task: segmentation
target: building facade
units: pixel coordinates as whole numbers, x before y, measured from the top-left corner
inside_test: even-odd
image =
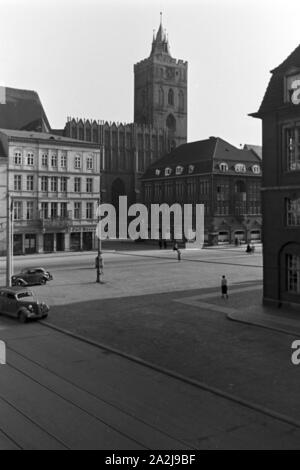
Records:
[[[10,197],[13,216],[13,226],[14,254],[21,254],[76,250],[91,250],[96,248],[97,242],[95,235],[97,220],[96,212],[100,193],[100,152],[97,146],[48,133],[7,130],[0,129],[0,207],[1,215],[7,214],[7,193]],[[4,254],[6,250],[6,217],[0,220],[0,253]]]
[[[300,304],[300,98],[300,47],[298,47],[282,64],[272,71],[272,76],[259,110],[251,116],[262,118],[263,138],[263,178],[262,187],[264,280],[264,302],[278,305],[287,304]]]
[[[213,137],[206,140],[188,143],[178,147],[169,154],[151,165],[143,177],[143,200],[146,206],[165,203],[171,205],[175,203],[184,204],[204,204],[205,212],[205,243],[212,245],[238,242],[242,243],[253,243],[261,240],[261,205],[260,198],[261,176],[261,160],[257,154],[251,150],[239,149],[219,138]]]

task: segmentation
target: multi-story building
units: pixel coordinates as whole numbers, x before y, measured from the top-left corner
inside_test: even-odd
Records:
[[[261,176],[261,160],[254,150],[239,149],[219,138],[211,137],[209,139],[185,144],[175,148],[172,152],[151,165],[143,176],[143,199],[146,206],[153,204],[164,203],[171,205],[175,203],[184,204],[204,204],[205,210],[205,240],[207,244],[232,243],[238,240],[243,243],[261,241],[261,207],[260,198]]]
[[[300,300],[300,98],[300,46],[298,46],[292,54],[280,65],[272,71],[272,75],[264,97],[258,112],[251,115],[262,119],[263,129],[263,171],[262,192],[263,231],[264,291],[264,302],[278,305],[287,304],[295,304],[299,306]]]
[[[87,250],[96,248],[95,231],[97,220],[96,212],[100,193],[100,152],[97,146],[91,143],[82,142],[48,133],[8,130],[0,129],[0,212],[4,217],[0,221],[0,253],[4,254],[6,247],[6,236],[7,194],[12,201],[14,254],[76,250]]]

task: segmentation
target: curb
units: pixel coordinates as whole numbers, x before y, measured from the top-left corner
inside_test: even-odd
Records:
[[[275,326],[264,324],[253,322],[255,321],[240,319],[236,318],[233,314],[228,313],[226,316],[228,320],[235,322],[252,326],[269,330],[292,336],[295,336],[295,331],[293,331],[283,328]],[[299,325],[300,327],[300,322]]]
[[[294,427],[300,428],[300,421],[295,420],[284,414],[272,410],[263,406],[238,397],[228,392],[225,392],[215,387],[206,384],[197,380],[186,377],[180,374],[149,362],[132,355],[125,353],[117,349],[89,339],[83,336],[44,321],[39,322],[45,326],[68,336],[95,347],[99,349],[102,349],[112,353],[150,369],[181,381],[187,384],[203,390],[212,394],[228,400],[234,403],[257,412],[268,416],[274,419],[288,424]]]

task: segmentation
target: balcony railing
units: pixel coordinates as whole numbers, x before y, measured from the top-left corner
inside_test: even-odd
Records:
[[[42,225],[42,229],[59,229],[63,230],[66,229],[72,225],[72,211],[67,211],[67,212],[66,216],[55,216],[45,217],[45,213],[44,215],[41,211],[40,213],[40,220]]]

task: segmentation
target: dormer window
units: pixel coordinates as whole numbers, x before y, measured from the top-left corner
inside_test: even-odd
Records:
[[[261,170],[260,165],[255,164],[255,165],[252,166],[252,172],[255,174],[260,174],[261,172]]]
[[[181,175],[183,172],[184,168],[181,166],[177,166],[176,169],[176,175]]]
[[[195,168],[194,165],[189,165],[188,169],[188,173],[191,173],[189,174],[193,173]]]
[[[225,162],[223,162],[219,164],[219,167],[220,171],[225,172],[229,171],[228,170],[228,164]]]
[[[244,164],[240,163],[239,163],[234,166],[235,172],[240,173],[245,173],[246,171],[246,166]]]
[[[170,176],[172,172],[172,169],[170,167],[166,167],[168,168],[165,168],[165,176]]]
[[[160,169],[156,169],[155,171],[155,175],[158,176],[159,176],[161,172]]]
[[[296,105],[300,105],[300,73],[295,73],[285,77],[285,92],[284,101],[287,103],[291,103]]]

